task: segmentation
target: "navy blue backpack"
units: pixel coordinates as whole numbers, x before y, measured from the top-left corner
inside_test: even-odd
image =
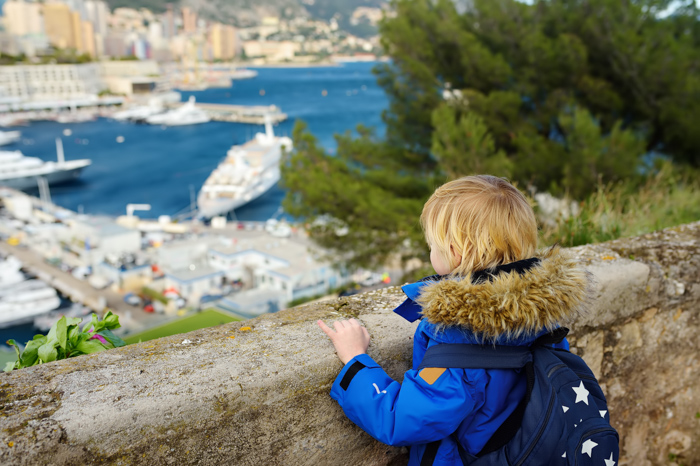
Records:
[[[445,368],[524,369],[528,381],[525,398],[494,434],[481,451],[475,456],[466,451],[453,433],[452,438],[456,441],[462,461],[465,465],[504,465],[523,466],[546,465],[587,465],[616,466],[619,459],[619,437],[615,429],[610,425],[607,404],[603,393],[594,375],[581,358],[565,350],[552,348],[552,344],[561,342],[568,332],[564,327],[538,338],[531,347],[458,344],[439,344],[428,348],[419,368],[434,367]],[[420,466],[432,464],[440,444],[438,440],[427,445]]]

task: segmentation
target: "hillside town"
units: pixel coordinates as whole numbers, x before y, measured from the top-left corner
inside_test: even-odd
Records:
[[[199,62],[226,62],[237,59],[258,65],[268,63],[308,63],[321,61],[332,55],[366,58],[379,52],[379,40],[377,35],[365,38],[355,36],[340,29],[337,20],[325,21],[307,17],[282,18],[275,16],[262,17],[257,25],[237,28],[232,25],[202,18],[193,9],[186,6],[178,7],[168,4],[165,13],[157,14],[145,8],[115,8],[112,12],[104,0],[54,0],[47,2],[35,2],[23,0],[8,0],[2,7],[4,31],[0,33],[0,50],[6,63],[14,57],[19,61],[40,62],[56,58],[56,51],[74,55],[75,60],[83,61],[113,59],[149,59],[161,62],[181,62],[187,67]],[[385,14],[381,8],[358,7],[350,19],[351,24],[367,24],[374,28]]]

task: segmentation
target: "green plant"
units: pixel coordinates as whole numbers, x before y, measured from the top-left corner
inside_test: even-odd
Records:
[[[168,299],[162,294],[157,291],[147,287],[143,287],[141,290],[141,294],[146,297],[154,301],[158,301],[164,304],[168,304]]]
[[[4,370],[6,372],[48,362],[102,351],[116,347],[125,346],[125,342],[110,331],[120,327],[118,317],[108,310],[103,320],[99,320],[96,314],[92,314],[92,320],[79,329],[81,318],[71,318],[61,317],[51,328],[46,336],[39,334],[29,341],[21,353],[18,345],[11,339],[6,343],[15,348],[17,358],[16,362],[8,362]]]
[[[694,221],[700,218],[700,184],[694,169],[674,167],[668,163],[661,165],[656,173],[649,174],[641,186],[634,181],[605,184],[599,181],[596,191],[579,204],[579,211],[571,216],[558,218],[555,225],[543,225],[541,233],[542,247],[557,243],[567,247],[603,242],[621,237],[635,236]]]

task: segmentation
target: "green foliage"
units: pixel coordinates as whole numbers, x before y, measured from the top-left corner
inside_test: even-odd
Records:
[[[69,49],[53,48],[50,52],[41,55],[37,57],[40,64],[79,64],[91,62],[93,61],[92,57],[86,53],[79,53],[74,49]]]
[[[380,27],[383,47],[392,60],[374,68],[378,81],[390,100],[383,117],[387,133],[381,140],[365,128],[358,128],[359,136],[339,135],[336,156],[325,153],[301,125],[295,132],[295,152],[286,159],[282,177],[289,191],[285,205],[291,214],[302,216],[312,225],[311,237],[353,265],[372,266],[392,255],[426,257],[417,221],[424,202],[438,185],[460,176],[486,172],[507,177],[522,187],[583,200],[599,195],[600,186],[638,187],[643,181],[642,155],[660,151],[676,163],[700,167],[700,132],[694,131],[700,120],[700,73],[696,65],[700,34],[698,11],[693,1],[639,0],[628,2],[613,0],[537,0],[530,4],[514,0],[474,0],[465,11],[458,12],[452,0],[393,0],[394,15],[384,20]],[[579,225],[598,221],[584,217],[571,220],[570,230],[580,230]],[[614,236],[630,230],[621,227],[617,233],[611,225],[608,234]],[[670,8],[671,14],[658,15]]]
[[[17,55],[13,55],[2,52],[0,52],[0,66],[12,65],[25,62],[27,58],[24,53]]]
[[[299,121],[292,132],[296,151],[284,154],[282,162],[283,183],[289,192],[282,205],[290,215],[308,220],[307,228],[312,238],[344,261],[359,266],[381,263],[393,252],[414,254],[414,248],[404,246],[406,241],[423,243],[418,220],[425,197],[430,191],[431,179],[424,176],[422,180],[416,178],[417,174],[402,169],[400,164],[390,163],[373,165],[372,161],[410,160],[413,155],[406,153],[397,154],[395,149],[377,142],[370,131],[359,127],[360,137],[354,139],[349,135],[337,136],[338,150],[334,157],[320,148],[316,140],[306,129],[306,125]],[[412,164],[415,170],[421,168],[416,164]]]
[[[607,184],[598,183],[596,191],[580,203],[578,214],[568,217],[559,217],[553,226],[543,225],[541,231],[542,245],[560,244],[567,247],[607,241],[621,237],[635,236],[686,223],[697,221],[700,217],[700,178],[695,170],[687,169],[681,175],[681,170],[665,163],[651,176],[640,185],[630,181]]]
[[[196,330],[241,320],[225,312],[213,308],[209,308],[193,315],[184,317],[155,328],[136,334],[125,337],[126,344],[132,344],[189,332]]]
[[[435,130],[433,134],[432,152],[437,159],[448,178],[453,179],[473,173],[489,173],[497,176],[510,177],[512,169],[512,163],[506,156],[503,150],[496,150],[494,140],[482,118],[471,111],[457,118],[456,111],[448,105],[442,105],[433,112],[432,119]]]
[[[125,342],[110,331],[120,327],[117,316],[108,311],[103,320],[99,320],[96,314],[92,314],[92,321],[83,326],[83,330],[79,330],[80,318],[67,318],[63,316],[52,326],[47,335],[35,335],[33,339],[28,341],[22,353],[14,340],[8,340],[7,344],[14,347],[17,357],[16,362],[8,362],[4,370],[6,372],[53,361],[73,357],[84,354],[89,354],[125,345]]]
[[[562,183],[573,198],[580,199],[590,192],[590,187],[595,185],[600,180],[612,182],[624,179],[628,180],[636,177],[640,158],[644,151],[644,142],[640,140],[629,130],[623,130],[620,120],[616,122],[607,137],[602,136],[600,126],[592,117],[588,111],[577,107],[573,112],[562,113],[558,118],[565,138],[563,176]]]
[[[157,291],[147,287],[142,287],[141,292],[142,295],[154,301],[158,301],[164,304],[168,304],[168,299],[161,293]]]

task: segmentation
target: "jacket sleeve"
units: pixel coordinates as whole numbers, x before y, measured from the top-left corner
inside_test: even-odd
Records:
[[[465,371],[461,369],[423,369],[423,373],[412,369],[405,373],[403,384],[393,381],[370,356],[363,354],[354,358],[346,364],[336,379],[331,389],[331,397],[338,401],[348,418],[376,439],[388,445],[401,446],[429,442],[442,439],[453,433],[459,425],[474,409],[474,385],[465,381]]]

